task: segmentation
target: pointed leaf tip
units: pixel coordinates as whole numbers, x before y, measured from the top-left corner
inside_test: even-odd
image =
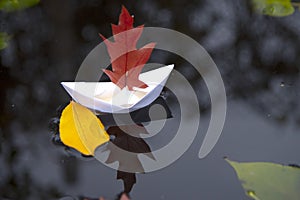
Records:
[[[125,6],[122,6],[121,15],[120,13],[119,20],[119,25],[122,25],[133,26],[133,18],[130,14],[128,10],[127,10]]]

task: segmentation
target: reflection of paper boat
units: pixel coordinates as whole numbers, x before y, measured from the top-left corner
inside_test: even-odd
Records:
[[[136,88],[134,91],[130,91],[126,88],[122,90],[112,82],[63,82],[61,83],[65,89],[75,101],[91,109],[103,112],[112,113],[121,113],[130,112],[144,107],[148,105],[154,101],[160,94],[174,66],[175,65],[169,65],[146,72],[140,74],[139,79],[144,82],[149,86],[144,89],[140,88]]]

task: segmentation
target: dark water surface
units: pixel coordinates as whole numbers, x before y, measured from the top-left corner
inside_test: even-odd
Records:
[[[86,0],[44,0],[37,6],[22,11],[11,13],[1,13],[1,31],[6,31],[13,36],[8,47],[0,52],[1,59],[0,78],[1,109],[0,122],[0,199],[59,199],[66,196],[81,196],[96,197],[103,196],[113,199],[122,189],[122,181],[115,179],[117,173],[94,159],[72,157],[63,149],[52,144],[48,124],[58,106],[67,102],[71,99],[60,85],[60,81],[73,81],[80,65],[87,54],[101,41],[97,33],[111,36],[110,23],[116,23],[122,3],[135,15],[136,25],[142,24],[173,29],[188,35],[198,41],[209,53],[216,63],[222,75],[226,89],[228,101],[227,116],[225,125],[221,138],[211,153],[201,161],[198,157],[199,149],[209,122],[210,114],[210,102],[208,92],[200,75],[196,75],[190,70],[192,66],[180,57],[156,50],[151,57],[151,62],[175,64],[175,69],[182,73],[194,86],[199,98],[201,113],[200,129],[193,144],[183,156],[170,166],[155,172],[137,175],[137,182],[131,193],[132,199],[192,199],[215,200],[232,199],[236,200],[247,199],[234,171],[224,160],[224,156],[236,161],[264,161],[285,164],[300,164],[300,136],[299,132],[300,118],[299,94],[300,44],[300,11],[288,17],[278,18],[258,15],[252,12],[248,1],[199,0],[195,1],[168,0],[116,1]],[[152,147],[157,149],[171,138],[157,135],[147,143]]]

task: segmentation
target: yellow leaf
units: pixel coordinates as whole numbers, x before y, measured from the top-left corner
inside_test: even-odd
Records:
[[[69,105],[63,110],[60,120],[59,128],[61,141],[67,146],[74,148],[79,151],[83,154],[88,155],[93,155],[96,148],[104,143],[109,141],[109,136],[100,120],[87,108],[73,101],[71,101]]]

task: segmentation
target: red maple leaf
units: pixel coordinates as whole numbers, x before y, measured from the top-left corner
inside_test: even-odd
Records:
[[[112,30],[113,34],[114,42],[107,40],[104,36],[100,34],[106,45],[111,60],[112,66],[112,71],[108,70],[103,70],[109,77],[111,81],[122,89],[127,86],[129,90],[133,90],[133,87],[146,88],[147,86],[144,82],[140,81],[138,77],[142,69],[146,63],[149,59],[154,47],[155,47],[155,43],[150,43],[139,49],[136,48],[136,44],[142,33],[143,29],[143,25],[134,28],[133,25],[134,20],[126,8],[122,5],[122,10],[119,19],[119,24],[117,25],[112,24]]]

